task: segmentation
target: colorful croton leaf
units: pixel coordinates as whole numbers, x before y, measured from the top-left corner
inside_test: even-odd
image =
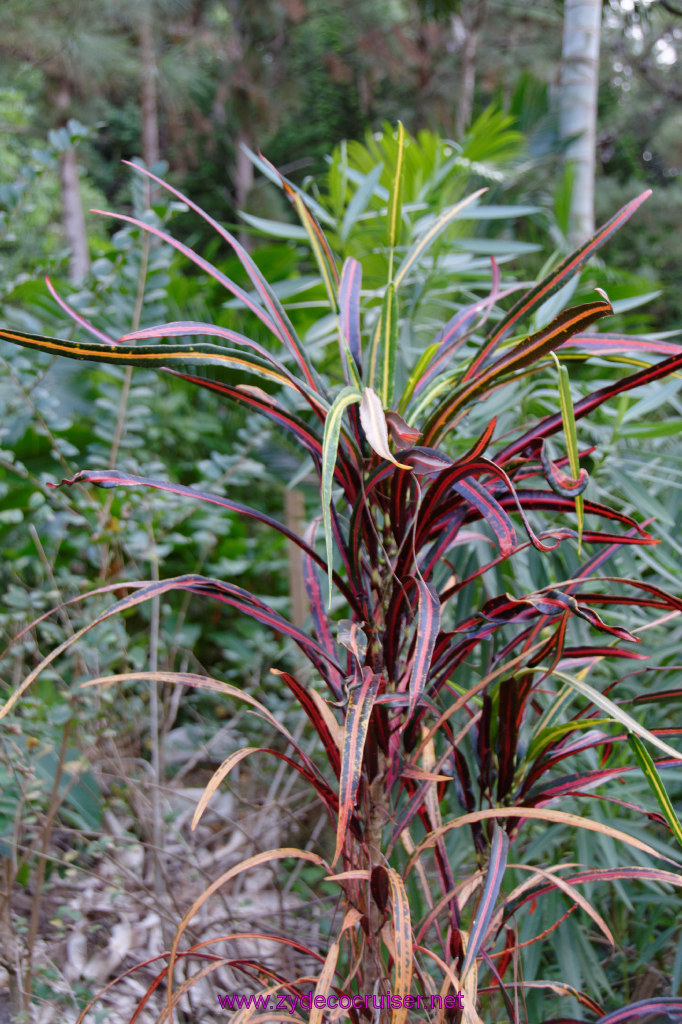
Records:
[[[682,611],[682,600],[640,579],[609,577],[605,567],[622,546],[655,545],[656,533],[623,511],[598,501],[590,490],[579,424],[617,396],[682,370],[682,348],[674,344],[593,331],[613,313],[608,297],[597,293],[531,329],[531,320],[636,210],[647,194],[630,201],[588,241],[507,307],[499,267],[492,261],[489,293],[466,299],[403,368],[402,333],[421,287],[424,261],[435,268],[454,228],[485,201],[481,190],[415,226],[405,187],[412,141],[400,127],[392,153],[394,177],[388,189],[373,170],[353,180],[384,208],[389,273],[382,293],[363,291],[363,258],[349,257],[340,265],[321,225],[319,205],[260,160],[291,201],[302,222],[337,331],[338,360],[327,345],[322,372],[272,285],[240,241],[187,197],[146,170],[136,169],[208,223],[239,263],[251,285],[248,291],[151,221],[115,215],[173,248],[210,277],[255,320],[258,339],[227,327],[185,320],[134,331],[124,323],[114,340],[58,299],[91,339],[68,340],[0,327],[0,338],[56,356],[162,370],[260,415],[290,437],[317,473],[319,499],[304,537],[254,507],[198,488],[109,469],[85,469],[60,485],[156,488],[269,526],[300,550],[310,611],[309,626],[303,629],[234,582],[189,575],[142,583],[44,659],[18,687],[0,712],[5,718],[43,669],[100,621],[177,590],[237,609],[296,644],[309,672],[276,669],[273,678],[301,709],[320,741],[315,755],[255,699],[216,679],[168,672],[162,678],[250,703],[283,738],[286,754],[267,745],[233,752],[210,781],[195,820],[236,765],[255,749],[266,749],[309,782],[331,820],[332,838],[323,854],[288,848],[267,851],[224,873],[182,919],[164,974],[171,1017],[181,993],[172,987],[172,969],[182,937],[206,898],[244,870],[290,857],[337,884],[345,902],[326,955],[279,935],[306,962],[305,980],[258,974],[265,992],[286,984],[291,994],[371,992],[463,993],[465,1020],[521,1019],[515,985],[525,986],[523,972],[510,967],[524,951],[514,914],[527,902],[554,891],[609,936],[604,919],[579,890],[588,882],[629,878],[680,886],[679,858],[621,827],[556,807],[559,800],[598,799],[597,787],[632,770],[620,763],[586,770],[582,752],[631,746],[663,813],[654,818],[679,840],[680,824],[661,783],[660,767],[681,763],[679,728],[649,729],[587,675],[608,658],[639,665],[645,645],[624,623],[633,607],[657,617]],[[622,849],[636,849],[640,867],[612,869],[527,865],[528,885],[507,882],[518,838],[530,825],[598,833]],[[495,402],[533,376],[556,391],[556,409],[533,420],[495,416]],[[656,1013],[677,1019],[680,999],[649,999],[608,1012],[578,992],[585,1011],[604,1024]],[[540,563],[566,550],[573,554],[571,576],[531,586],[517,582],[514,566]],[[613,363],[607,382],[576,399],[571,391],[579,362],[594,356]],[[622,377],[617,362],[629,351],[638,368]],[[397,1024],[407,1018],[402,1004],[385,1018]],[[121,673],[117,680],[152,678],[152,673]],[[645,743],[667,758],[655,765]]]

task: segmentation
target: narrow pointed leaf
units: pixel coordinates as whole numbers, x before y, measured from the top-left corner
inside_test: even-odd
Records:
[[[339,236],[342,242],[346,242],[349,234],[358,219],[364,212],[372,196],[379,191],[379,184],[383,169],[383,163],[378,163],[360,180],[355,191],[346,208],[339,231]]]
[[[315,690],[309,689],[304,686],[292,675],[282,670],[271,668],[270,673],[283,679],[304,711],[318,735],[324,747],[328,762],[336,776],[340,776],[340,757],[339,746],[332,731],[340,729],[326,703]],[[337,697],[341,696],[340,688]],[[325,714],[321,709],[326,709]],[[329,718],[324,716],[328,713]]]
[[[516,869],[522,868],[531,872],[537,878],[544,878],[550,883],[539,892],[535,889],[530,889],[535,897],[558,889],[565,894],[588,914],[614,949],[616,944],[614,937],[604,918],[598,913],[587,899],[574,886],[575,878],[567,879],[561,877],[557,871],[547,871],[535,865],[515,865]],[[532,879],[519,886],[505,901],[505,911],[508,906],[517,907],[525,903],[527,899],[518,900],[522,893],[525,894],[533,883]],[[665,877],[671,873],[661,872]],[[504,916],[508,919],[510,915],[507,912]],[[678,882],[682,886],[682,878]]]
[[[522,320],[538,309],[549,297],[555,293],[574,276],[591,257],[630,217],[652,192],[647,190],[627,204],[602,226],[597,231],[590,239],[568,256],[533,289],[521,297],[495,329],[465,375],[464,381],[475,376],[485,361],[505,336]]]
[[[306,230],[325,288],[331,309],[338,313],[337,290],[339,279],[335,261],[324,236],[321,230],[300,194],[296,192],[291,198],[297,212]]]
[[[635,1017],[651,1017],[658,1018],[662,1015],[672,1022],[679,1022],[682,1017],[682,997],[656,997],[628,1004],[628,1005],[599,1018],[596,1024],[629,1024]]]
[[[181,253],[208,275],[218,282],[228,291],[236,297],[268,327],[279,339],[283,340],[276,326],[266,311],[252,298],[217,268],[194,251],[165,232],[137,218],[122,214],[96,209],[90,212],[129,224],[156,237]],[[194,205],[188,199],[183,198],[190,206]],[[165,189],[169,187],[164,183],[160,182]],[[153,178],[152,174],[147,175]]]
[[[570,476],[562,471],[550,458],[548,442],[543,440],[540,450],[540,458],[544,475],[552,490],[563,497],[574,498],[582,497],[582,493],[587,486],[589,478],[586,469],[580,468],[577,478]],[[581,517],[584,510],[584,501],[581,501]],[[581,536],[582,534],[582,518],[581,520]]]
[[[677,862],[637,838],[603,823],[574,814],[552,809],[521,806],[492,808],[471,812],[445,823],[439,828],[428,834],[417,847],[406,870],[406,875],[423,851],[434,846],[442,836],[451,830],[469,826],[474,823],[499,818],[542,820],[598,833],[615,839],[656,858],[663,859],[677,866]]]
[[[184,496],[222,507],[243,516],[263,523],[280,533],[302,550],[307,557],[326,570],[327,566],[323,558],[297,534],[286,526],[256,509],[223,496],[166,481],[160,481],[108,469],[106,470],[84,470],[77,473],[70,479],[63,479],[58,486],[71,486],[77,483],[87,482],[106,489],[121,486],[142,486]],[[344,581],[338,575],[334,583],[343,591],[347,590]]]
[[[464,961],[461,971],[461,977],[463,985],[471,967],[474,963],[487,932],[495,907],[507,861],[509,842],[509,835],[494,821],[493,837],[485,884],[471,928]]]
[[[121,348],[124,342],[154,339],[160,339],[166,337],[213,336],[221,338],[238,346],[251,349],[262,360],[273,365],[281,375],[286,375],[291,385],[301,391],[301,386],[297,378],[292,374],[263,346],[240,333],[227,328],[209,323],[190,321],[180,321],[149,327],[132,332],[121,337]]]
[[[558,370],[558,381],[561,412],[570,466],[573,479],[577,481],[580,475],[577,434],[569,377],[566,367],[561,364],[554,353],[552,354]],[[583,528],[584,512],[584,503],[581,493],[575,496],[575,503],[578,532],[578,553],[580,553]]]
[[[303,194],[299,188],[288,178],[281,173],[260,151],[257,155],[244,144],[241,144],[241,148],[255,166],[271,181],[286,194],[290,201],[293,194],[300,192],[317,219],[332,228],[336,226],[335,218],[319,203],[309,194]]]
[[[416,644],[409,686],[409,696],[408,717],[411,715],[421,700],[428,677],[436,641],[440,628],[440,602],[438,594],[432,586],[419,577],[413,577],[419,593]]]
[[[437,377],[445,371],[455,351],[467,340],[478,321],[487,319],[490,308],[500,296],[499,289],[499,269],[493,259],[493,285],[489,296],[458,311],[445,326],[436,339],[437,353],[416,386],[413,393],[417,396]]]
[[[326,680],[328,676],[327,666],[331,664],[340,673],[340,667],[316,641],[258,598],[233,584],[195,574],[189,574],[164,580],[136,584],[135,592],[118,601],[64,641],[41,661],[29,674],[0,709],[0,720],[8,713],[20,697],[45,668],[95,626],[113,616],[129,610],[147,601],[175,590],[185,591],[199,596],[210,597],[238,610],[293,640]]]
[[[223,382],[200,377],[174,370],[168,372],[195,385],[224,395],[233,400],[259,412],[287,431],[307,449],[316,463],[321,460],[322,448],[322,440],[313,429],[292,413],[282,407],[272,396],[256,386],[244,385],[230,385]],[[323,422],[323,410],[319,407],[317,413]]]
[[[389,433],[397,448],[404,449],[413,446],[421,438],[421,432],[416,428],[409,426],[403,418],[397,413],[389,410],[384,413]]]
[[[414,266],[415,266],[437,237],[466,207],[474,202],[487,191],[487,188],[481,188],[463,199],[452,207],[443,212],[414,244],[409,250],[403,260],[394,280],[396,290]]]
[[[405,131],[402,123],[398,121],[397,136],[397,145],[396,168],[389,201],[387,220],[387,244],[392,251],[400,242],[402,214],[402,200],[404,177]]]
[[[682,354],[677,354],[596,391],[574,404],[574,415],[576,420],[588,415],[591,411],[620,394],[626,392],[682,370]],[[509,444],[497,457],[500,462],[506,462],[520,453],[537,438],[550,436],[562,428],[561,413],[546,417],[522,436]]]
[[[516,544],[516,536],[513,525],[509,517],[497,500],[484,486],[479,484],[472,476],[461,480],[452,482],[451,487],[471,504],[489,524],[495,535],[500,546],[500,551],[503,556],[510,556]]]
[[[339,812],[338,816],[336,848],[332,863],[333,867],[341,853],[355,803],[362,770],[364,748],[371,714],[381,678],[369,668],[365,667],[360,674],[356,669],[356,684],[351,691],[347,708],[344,732],[341,772],[339,787]]]
[[[423,352],[411,373],[401,396],[398,407],[401,412],[405,411],[423,379],[430,364],[437,352],[439,347],[438,343],[434,343]]]
[[[245,747],[234,752],[227,757],[213,774],[203,790],[194,813],[191,824],[191,831],[195,830],[208,806],[211,798],[236,765],[253,753],[267,753],[283,761],[309,781],[324,800],[331,811],[335,805],[333,790],[312,771],[298,764],[285,754],[272,748],[260,747]]]
[[[391,282],[386,290],[379,319],[372,336],[368,357],[368,371],[369,385],[379,393],[383,407],[387,408],[392,404],[395,372],[395,360],[398,335],[398,304],[396,288]]]
[[[117,344],[117,340],[104,332],[95,327],[92,323],[80,314],[61,297],[54,287],[49,277],[46,274],[45,281],[48,290],[50,294],[60,307],[73,321],[86,330],[94,337],[105,344],[113,346]]]
[[[248,704],[258,715],[272,726],[298,754],[307,765],[306,778],[315,785],[320,781],[312,762],[302,750],[288,729],[261,702],[240,688],[213,678],[188,672],[161,671],[151,671],[129,672],[97,677],[80,684],[81,689],[99,686],[106,687],[129,682],[157,682],[190,687],[229,697]],[[228,766],[225,772],[221,767],[216,774],[222,772],[216,785],[212,786],[207,798],[200,801],[202,813],[210,797],[219,783],[237,762],[250,753],[263,748],[245,748],[231,755],[224,764]],[[278,757],[282,757],[293,767],[300,771],[301,767],[279,752],[269,751]],[[321,790],[317,791],[333,799],[334,794],[324,781]],[[195,811],[195,823],[199,820]]]
[[[333,480],[343,413],[352,404],[362,401],[362,395],[356,388],[346,387],[336,397],[326,417],[323,441],[321,491],[322,510],[329,580],[329,605],[331,605],[332,591],[331,575],[333,568],[333,556],[331,510]]]
[[[291,858],[306,861],[320,867],[325,865],[323,858],[313,852],[294,848],[280,848],[263,851],[243,860],[223,873],[208,886],[185,914],[179,924],[171,947],[168,965],[167,988],[167,1002],[171,1012],[173,1005],[172,980],[175,961],[178,959],[180,942],[191,920],[214,894],[233,878],[246,871],[274,861]]]
[[[642,336],[602,333],[594,335],[576,335],[562,346],[563,351],[578,348],[591,355],[616,356],[626,353],[655,354],[670,356],[682,353],[682,346],[670,340],[664,340]]]
[[[661,869],[639,865],[634,867],[630,866],[614,868],[591,869],[565,878],[564,881],[572,887],[581,884],[603,881],[616,881],[621,879],[645,881],[654,881],[676,887],[682,887],[682,875]],[[522,897],[518,898],[511,897],[506,908],[511,915],[523,904],[551,892],[556,886],[552,884],[524,892]]]
[[[571,686],[593,703],[597,707],[604,711],[626,728],[629,732],[646,740],[667,755],[676,759],[682,758],[682,754],[677,751],[641,725],[631,716],[607,697],[577,677],[555,669],[553,674]]]
[[[403,1002],[405,996],[409,996],[412,978],[413,951],[412,930],[409,902],[403,880],[395,869],[386,867],[391,893],[392,921],[395,951],[394,974],[392,989],[393,994]],[[406,1024],[408,1008],[401,1006],[393,1009],[391,1024]]]
[[[612,313],[612,308],[608,300],[600,300],[572,308],[563,312],[544,328],[520,342],[490,365],[467,380],[439,405],[429,419],[424,429],[424,440],[429,445],[444,433],[456,412],[473,399],[491,388],[499,379],[535,363],[585,326]]]
[[[356,260],[348,257],[343,266],[339,294],[339,323],[341,334],[345,341],[358,373],[362,374],[362,354],[360,320],[360,295],[362,280],[362,265]]]
[[[631,733],[628,737],[628,741],[638,763],[660,807],[663,814],[679,844],[682,846],[682,826],[654,763],[646,748],[639,738]]]
[[[324,1009],[333,981],[340,952],[340,945],[337,940],[330,944],[322,970],[317,980],[312,1001],[312,1008],[308,1020],[308,1024],[323,1024]],[[322,1007],[318,1004],[317,997],[322,999]]]
[[[236,238],[197,204],[169,184],[146,169],[127,161],[123,161],[179,199],[202,218],[207,223],[229,244],[246,272],[266,308],[266,311],[246,293],[227,278],[221,279],[222,284],[243,302],[245,306],[255,313],[292,352],[308,383],[311,387],[319,389],[319,381],[307,358],[304,348],[297,336],[276,294],[259,269],[252,257]],[[169,243],[196,262],[200,257],[168,236]]]
[[[113,347],[105,344],[83,343],[0,328],[0,337],[19,345],[78,360],[125,365],[162,368],[179,364],[212,365],[240,369],[291,388],[306,394],[304,386],[283,367],[273,368],[276,361],[269,355],[267,360],[255,355],[246,355],[240,351],[206,343],[175,345],[132,346],[120,345]]]
[[[328,617],[325,610],[321,584],[316,567],[317,559],[310,558],[304,551],[303,556],[303,577],[315,633],[320,643],[333,658],[337,657]],[[315,537],[320,519],[314,519],[304,533],[304,540],[309,547],[314,549]],[[344,681],[340,675],[331,677],[331,681],[335,699],[340,700]],[[357,604],[354,610],[358,611]]]

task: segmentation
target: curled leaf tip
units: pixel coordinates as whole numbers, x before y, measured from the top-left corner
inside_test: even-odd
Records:
[[[78,481],[79,474],[75,474],[77,475],[70,479],[64,478],[60,481],[56,483],[46,482],[46,486],[52,489],[57,489],[65,485],[70,486]]]

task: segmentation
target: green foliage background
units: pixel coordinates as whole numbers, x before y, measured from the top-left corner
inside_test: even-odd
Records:
[[[295,235],[266,245],[255,227],[237,219],[235,173],[243,141],[302,182],[334,219],[348,207],[342,179],[348,165],[367,173],[376,158],[381,124],[400,117],[414,132],[429,127],[443,136],[419,135],[423,164],[413,168],[411,201],[433,211],[485,182],[496,202],[534,210],[476,226],[457,249],[471,261],[462,274],[462,289],[469,289],[492,251],[518,280],[535,278],[545,258],[565,252],[565,198],[551,89],[560,12],[556,4],[491,3],[480,52],[475,122],[467,138],[451,141],[458,57],[439,15],[456,16],[458,4],[438,12],[404,1],[338,5],[272,1],[259,5],[207,2],[157,5],[156,42],[161,73],[159,130],[170,177],[214,216],[238,225],[268,279],[280,283],[301,334],[314,324],[321,293],[309,256]],[[195,571],[237,580],[285,611],[288,604],[287,552],[269,534],[230,516],[152,492],[50,491],[46,484],[108,463],[120,428],[115,464],[129,473],[158,476],[247,499],[281,518],[293,464],[291,453],[264,425],[168,378],[138,370],[130,382],[118,368],[74,369],[0,345],[0,647],[59,601],[97,587],[150,576],[162,561],[164,575]],[[74,291],[66,285],[68,255],[60,221],[59,154],[64,145],[77,146],[84,207],[129,209],[187,239],[238,280],[233,258],[213,251],[186,213],[147,193],[118,161],[140,155],[139,57],[131,12],[111,18],[111,4],[5,4],[0,32],[10,26],[0,78],[0,313],[3,322],[28,331],[63,334],[74,327],[48,296],[41,277],[48,272],[76,309],[116,336],[131,328],[145,277],[141,325],[189,316],[239,328],[244,316],[174,253],[94,216],[87,218],[93,273]],[[643,187],[655,185],[654,195],[579,284],[576,302],[599,284],[622,304],[620,325],[639,332],[679,330],[681,318],[679,202],[679,62],[640,62],[640,52],[676,53],[680,40],[660,11],[637,7],[630,14],[614,2],[605,14],[598,218],[602,220]],[[75,829],[84,858],[101,827],[103,810],[129,800],[125,789],[107,787],[94,768],[107,744],[129,740],[149,759],[147,690],[85,697],[77,688],[83,676],[138,670],[149,663],[149,617],[141,612],[100,629],[96,643],[73,651],[47,674],[23,710],[21,735],[2,737],[0,854],[18,864],[15,885],[27,886],[36,871],[35,845],[45,818],[56,753],[66,722],[77,758],[57,816],[62,827]],[[682,559],[679,537],[682,470],[678,437],[682,416],[676,379],[644,399],[628,395],[594,420],[581,444],[595,443],[593,496],[637,515],[655,515],[662,545],[642,555],[646,577],[679,593]],[[235,614],[215,623],[200,606],[170,602],[161,608],[158,653],[160,666],[210,672],[260,692],[268,665],[295,655]],[[579,987],[590,977],[608,999],[623,985],[633,999],[652,965],[682,992],[682,949],[674,905],[660,892],[633,937],[622,905],[641,897],[615,890],[609,913],[630,967],[596,961],[572,918],[561,933],[563,980]],[[87,85],[69,69],[73,90],[69,108],[56,113],[50,100],[49,18],[77,17],[89,55]],[[105,595],[85,608],[79,602],[25,635],[2,661],[7,693],[58,642],[108,603]],[[410,328],[421,339],[453,304],[449,283],[430,277]],[[657,636],[655,664],[658,689],[672,684],[681,631],[674,621]],[[251,215],[288,222],[279,195],[258,177],[245,198]],[[209,737],[216,707],[194,696],[176,714]],[[549,390],[521,391],[504,415],[536,415],[552,406]],[[561,837],[531,841],[524,855],[561,859]],[[558,917],[558,907],[545,900],[542,920],[526,918],[520,938],[529,938]],[[346,254],[369,250],[376,240],[360,225],[343,240]],[[610,865],[617,855],[605,845],[579,851],[580,859]],[[465,171],[438,179],[438,170],[457,147]],[[536,945],[523,964],[527,977],[549,969]],[[531,582],[538,570],[531,556],[525,569],[509,586]],[[636,802],[647,802],[648,792],[642,779],[627,790]],[[299,482],[312,508],[316,496],[305,476]],[[324,350],[324,331],[309,334],[309,344]],[[618,558],[624,576],[634,564],[627,550]],[[644,307],[635,304],[644,293],[659,293]],[[34,32],[40,18],[47,24],[46,40]],[[100,60],[107,38],[114,61]],[[679,807],[679,785],[670,777],[671,793]],[[277,694],[268,689],[268,707],[276,711]],[[161,697],[170,717],[170,694]]]

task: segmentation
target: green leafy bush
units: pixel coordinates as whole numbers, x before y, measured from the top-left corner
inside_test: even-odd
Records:
[[[114,681],[169,682],[248,704],[281,738],[280,746],[264,748],[312,787],[331,824],[318,849],[279,847],[246,858],[217,877],[180,920],[168,961],[139,1007],[165,982],[170,1017],[187,989],[172,980],[179,958],[200,963],[193,980],[228,967],[264,996],[319,997],[307,1019],[322,1022],[324,999],[341,1000],[352,1020],[372,1019],[372,1000],[393,996],[390,1020],[557,1020],[539,999],[546,992],[580,1004],[601,1024],[647,1013],[675,1020],[682,1010],[680,997],[666,989],[626,1004],[615,974],[601,965],[603,944],[616,948],[619,922],[594,904],[592,882],[648,884],[661,936],[674,934],[664,896],[682,884],[674,837],[681,829],[660,777],[681,761],[671,741],[679,728],[648,728],[619,701],[620,681],[605,667],[622,659],[630,673],[642,660],[632,628],[634,610],[658,617],[682,611],[682,601],[645,579],[613,577],[608,564],[624,546],[645,551],[656,539],[636,518],[591,496],[581,433],[585,417],[622,395],[680,370],[682,354],[677,344],[592,333],[591,325],[613,313],[605,293],[562,312],[549,305],[646,197],[632,200],[584,245],[502,311],[499,268],[493,263],[487,294],[480,294],[481,267],[471,291],[411,362],[401,344],[429,254],[464,219],[486,215],[477,191],[442,212],[412,210],[403,203],[410,142],[397,130],[392,178],[380,210],[384,235],[375,237],[366,260],[386,278],[363,289],[363,262],[349,254],[340,269],[308,197],[278,177],[299,217],[326,292],[325,325],[334,319],[338,355],[332,363],[325,326],[321,345],[310,347],[299,337],[279,297],[239,241],[185,197],[147,172],[147,176],[197,212],[233,250],[251,284],[244,288],[149,219],[122,218],[180,251],[228,291],[260,324],[255,338],[225,325],[185,320],[136,328],[119,338],[92,329],[96,342],[79,342],[3,328],[0,337],[29,348],[105,364],[160,368],[262,416],[296,441],[320,485],[321,509],[303,536],[231,495],[105,466],[83,469],[63,483],[178,494],[271,527],[301,550],[311,628],[292,624],[270,603],[228,579],[195,572],[142,582],[36,665],[8,700],[1,714],[6,717],[42,672],[92,628],[178,591],[235,609],[290,639],[309,665],[299,670],[273,669],[275,686],[307,719],[318,741],[312,752],[269,706],[238,686],[197,672],[156,669],[117,673]],[[187,927],[209,898],[248,871],[279,864],[295,872],[329,910],[322,919],[312,898],[309,931],[248,933],[289,951],[290,974],[269,960],[239,959],[236,933],[184,948]],[[646,365],[574,399],[565,360],[619,359],[628,345]],[[631,777],[636,764],[622,755],[628,739],[661,812],[610,790],[603,808],[596,789]],[[195,812],[196,825],[219,786],[256,748],[250,745],[232,753],[213,776]],[[518,407],[519,386],[532,374],[541,413]],[[590,921],[591,931],[564,920],[576,911]],[[625,831],[615,809],[637,821]]]

